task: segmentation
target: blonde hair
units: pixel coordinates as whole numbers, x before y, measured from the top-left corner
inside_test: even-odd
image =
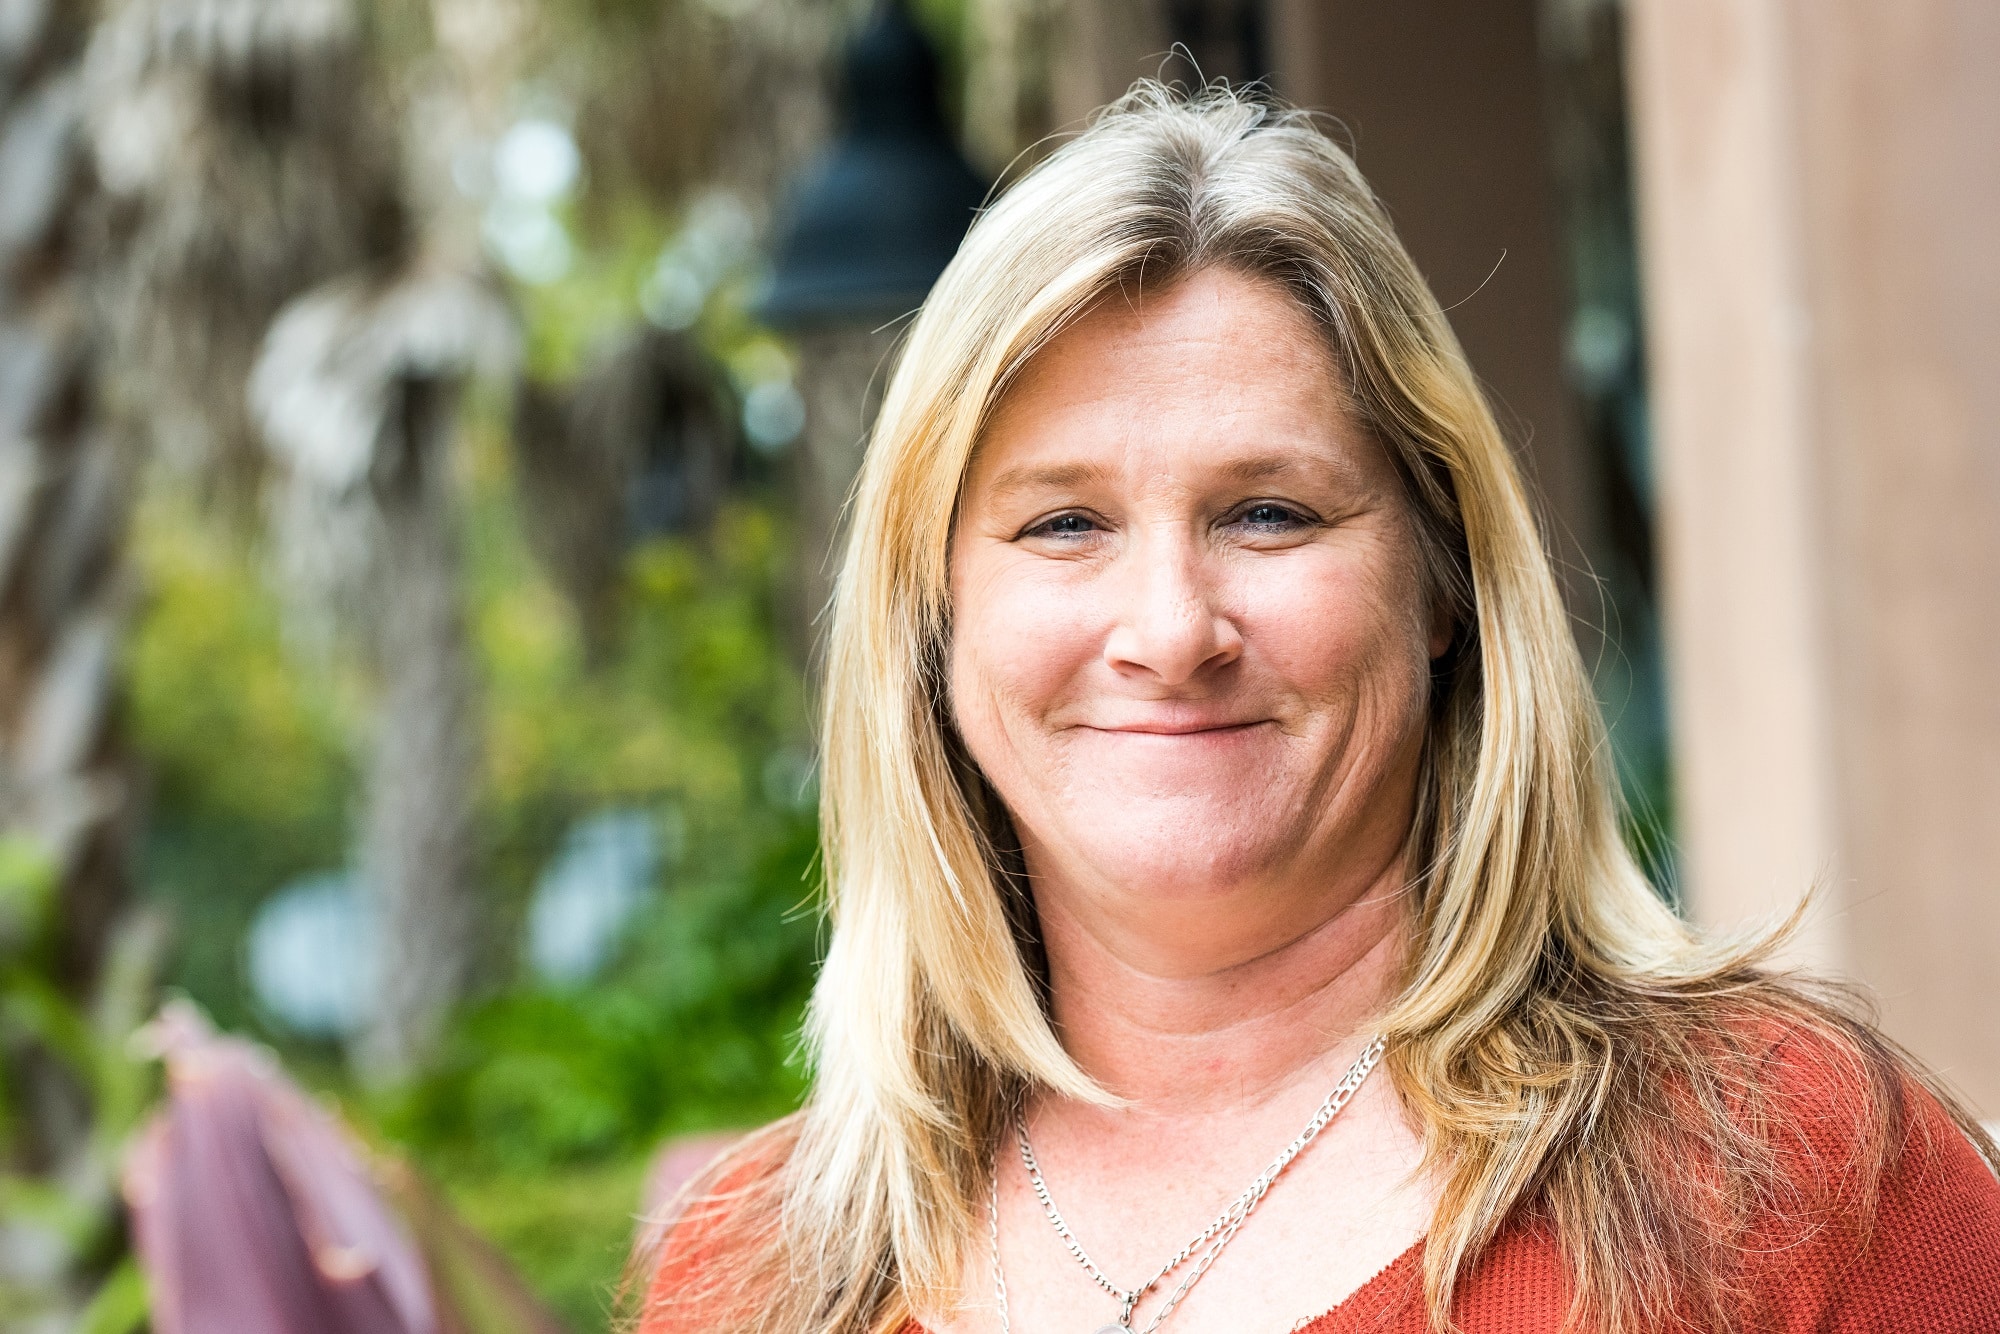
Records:
[[[1001,806],[953,736],[943,681],[951,621],[946,558],[955,505],[983,424],[1012,378],[1057,333],[1108,294],[1222,265],[1282,285],[1325,331],[1353,411],[1397,463],[1431,560],[1431,589],[1457,628],[1437,669],[1410,865],[1417,867],[1403,989],[1385,1020],[1388,1068],[1445,1186],[1425,1247],[1425,1289],[1434,1321],[1445,1322],[1457,1278],[1508,1219],[1529,1212],[1556,1229],[1584,1308],[1611,1332],[1675,1321],[1729,1327],[1728,1244],[1773,1197],[1777,1160],[1756,1114],[1756,1066],[1784,1031],[1811,1029],[1855,1071],[1862,1158],[1879,1165],[1898,1120],[1896,1055],[1870,1028],[1759,968],[1755,951],[1703,946],[1658,896],[1623,844],[1601,722],[1533,516],[1508,448],[1445,319],[1352,161],[1305,117],[1214,87],[1189,98],[1143,84],[1006,192],[980,217],[914,323],[887,389],[855,495],[826,658],[822,815],[830,946],[809,1016],[817,1083],[804,1111],[755,1140],[720,1194],[725,1241],[667,1301],[732,1312],[720,1325],[789,1334],[878,1332],[955,1299],[966,1239],[980,1222],[999,1133],[1024,1089],[1105,1100],[1051,1030],[1032,906]]]

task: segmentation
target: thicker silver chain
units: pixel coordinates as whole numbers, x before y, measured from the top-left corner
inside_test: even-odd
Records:
[[[1098,1333],[1130,1329],[1134,1310],[1143,1297],[1200,1252],[1198,1260],[1139,1334],[1154,1334],[1219,1256],[1275,1181],[1343,1108],[1379,1062],[1386,1042],[1379,1034],[1366,1047],[1300,1133],[1279,1154],[1256,1180],[1145,1282],[1129,1290],[1120,1288],[1092,1261],[1054,1203],[1029,1141],[1024,1117],[1016,1117],[1015,1130],[1021,1156],[1033,1190],[1047,1218],[1074,1257],[1100,1288],[1122,1305],[1118,1321]],[[1003,1334],[1011,1334],[1006,1289],[999,1248],[998,1219],[998,1160],[996,1156],[989,1210],[992,1262]]]

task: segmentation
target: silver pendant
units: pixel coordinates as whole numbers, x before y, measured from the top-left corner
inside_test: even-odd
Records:
[[[1134,1334],[1128,1325],[1116,1323],[1101,1327],[1095,1334]]]

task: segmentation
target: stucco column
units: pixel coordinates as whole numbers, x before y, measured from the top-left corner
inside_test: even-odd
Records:
[[[1817,879],[1824,896],[1797,949],[1807,962],[1869,983],[1891,1032],[1956,1081],[1988,1115],[2000,1110],[2000,601],[2000,176],[2000,5],[1974,0],[1630,0],[1630,58],[1656,421],[1662,570],[1685,889],[1695,917],[1718,927],[1768,920]]]

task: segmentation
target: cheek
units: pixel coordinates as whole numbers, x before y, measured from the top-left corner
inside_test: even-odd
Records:
[[[953,631],[950,658],[952,712],[976,761],[991,769],[1004,759],[993,751],[1020,746],[1033,725],[1074,695],[1079,677],[1096,657],[1090,599],[1062,580],[1007,559],[973,555],[955,566],[952,583]]]
[[[1278,561],[1254,572],[1242,587],[1243,628],[1266,667],[1304,698],[1343,701],[1349,708],[1400,714],[1423,708],[1429,689],[1428,625],[1418,578],[1391,543],[1361,549],[1316,552],[1310,569],[1281,569]]]

